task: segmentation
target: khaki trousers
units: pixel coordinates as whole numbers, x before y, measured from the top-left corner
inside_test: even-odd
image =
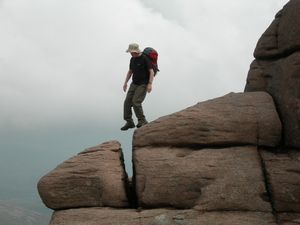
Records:
[[[124,120],[125,120],[130,123],[133,122],[132,115],[132,106],[133,108],[136,116],[139,122],[142,122],[146,120],[144,114],[142,106],[142,102],[143,102],[146,96],[147,90],[147,85],[136,85],[132,83],[131,84],[127,93],[126,98],[124,102]]]

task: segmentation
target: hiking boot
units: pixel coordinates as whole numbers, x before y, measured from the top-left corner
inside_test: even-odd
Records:
[[[139,128],[147,124],[148,123],[145,119],[144,121],[139,121],[136,127]]]
[[[121,126],[121,130],[124,131],[125,131],[131,128],[135,128],[135,124],[133,123],[127,122],[122,128]]]

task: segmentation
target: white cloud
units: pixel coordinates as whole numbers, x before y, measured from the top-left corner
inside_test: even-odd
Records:
[[[115,121],[122,123],[122,107],[124,96],[121,89],[128,66],[129,56],[124,52],[129,42],[137,42],[144,46],[153,46],[160,52],[159,63],[161,70],[156,79],[153,91],[144,104],[151,120],[168,113],[181,109],[197,102],[225,94],[230,91],[242,91],[256,41],[272,20],[275,14],[286,1],[280,0],[275,1],[254,2],[249,0],[220,2],[191,0],[187,1],[177,0],[172,1],[144,0],[85,1],[77,0],[29,0],[25,2],[20,0],[3,1],[0,17],[0,108],[0,124],[10,125],[15,124],[27,126],[40,126],[44,123],[61,123],[72,120],[86,122],[98,121],[104,118],[107,123]],[[253,17],[253,11],[260,15]]]

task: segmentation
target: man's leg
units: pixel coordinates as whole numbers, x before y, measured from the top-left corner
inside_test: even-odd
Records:
[[[136,87],[135,93],[132,100],[132,105],[136,116],[138,120],[137,128],[138,127],[140,127],[146,124],[147,122],[147,121],[144,114],[142,106],[142,102],[143,102],[146,96],[147,90],[147,85],[140,85]]]
[[[127,93],[124,103],[123,113],[123,117],[126,122],[126,124],[120,129],[123,130],[128,130],[130,128],[134,128],[135,126],[135,125],[132,118],[132,102],[135,91],[136,85],[132,84],[131,84]]]

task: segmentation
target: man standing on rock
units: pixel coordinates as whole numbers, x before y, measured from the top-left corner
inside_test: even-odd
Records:
[[[132,83],[131,83],[124,102],[124,119],[127,123],[120,129],[123,131],[136,127],[135,126],[134,122],[132,118],[132,106],[136,115],[138,122],[136,126],[138,128],[148,123],[145,117],[142,106],[142,102],[144,101],[147,91],[149,94],[152,90],[152,84],[154,77],[154,71],[151,63],[149,59],[145,56],[143,54],[140,50],[138,44],[132,42],[129,46],[126,52],[129,52],[132,56],[130,60],[129,70],[127,73],[123,89],[125,93],[127,89],[127,84],[132,76]]]

